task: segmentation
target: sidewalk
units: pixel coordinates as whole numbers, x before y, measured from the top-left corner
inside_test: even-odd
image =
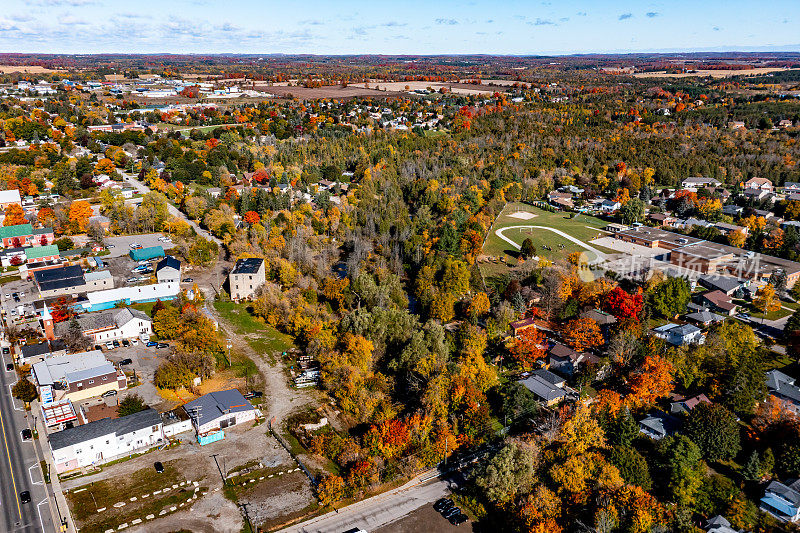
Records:
[[[62,520],[66,522],[66,529],[59,529],[68,533],[77,533],[67,502],[61,488],[60,481],[56,472],[54,462],[47,440],[47,431],[41,416],[36,416],[36,427],[39,437],[36,441],[37,456],[41,462],[43,458],[49,466],[50,478],[50,484],[45,484],[50,505],[48,506],[50,509],[53,523],[57,529],[62,522]],[[39,411],[39,402],[34,402],[31,406],[32,410]],[[30,425],[30,417],[28,420]]]

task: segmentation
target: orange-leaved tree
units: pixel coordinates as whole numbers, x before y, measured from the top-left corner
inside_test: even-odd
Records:
[[[632,392],[626,399],[632,408],[651,404],[661,397],[665,397],[672,391],[674,367],[667,359],[657,355],[646,356],[642,365],[628,381]]]
[[[573,320],[566,323],[563,329],[562,334],[567,344],[577,351],[581,351],[593,348],[602,344],[604,340],[600,329],[596,322],[592,319],[587,317]]]
[[[112,160],[108,158],[101,158],[95,166],[95,173],[99,175],[100,174],[105,174],[107,175],[112,173],[116,170],[116,166]]]
[[[24,216],[24,211],[19,204],[14,203],[7,206],[5,210],[5,218],[3,224],[5,226],[11,226],[28,223]]]
[[[544,357],[546,353],[546,339],[544,333],[532,326],[521,331],[518,335],[512,342],[510,349],[511,354],[520,364],[524,368],[529,369],[533,362]]]
[[[88,226],[88,222],[93,213],[91,205],[87,201],[79,200],[72,203],[69,208],[69,218],[74,231],[79,232],[85,232]]]
[[[254,211],[247,211],[244,215],[243,219],[247,223],[251,225],[259,223],[261,219],[260,215]]]

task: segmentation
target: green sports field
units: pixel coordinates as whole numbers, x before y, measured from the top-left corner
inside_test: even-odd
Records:
[[[518,250],[495,234],[498,229],[516,226],[541,226],[561,231],[591,246],[601,252],[614,253],[609,249],[589,244],[590,240],[609,234],[601,230],[608,223],[593,216],[579,214],[574,218],[570,218],[571,213],[546,211],[523,203],[508,203],[495,221],[484,244],[483,254],[506,260],[516,260]],[[553,261],[564,260],[568,254],[578,251],[586,251],[583,247],[550,230],[537,228],[513,228],[503,232],[505,236],[519,245],[526,238],[530,238],[536,248],[539,257]],[[527,219],[511,215],[525,213],[535,216]],[[588,251],[590,260],[595,255]],[[551,250],[544,249],[544,245],[549,246]]]

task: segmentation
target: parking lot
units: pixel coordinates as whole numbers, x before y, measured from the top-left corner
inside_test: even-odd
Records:
[[[151,234],[133,235],[128,236],[108,237],[104,237],[104,243],[110,249],[110,254],[104,257],[112,258],[127,255],[131,250],[130,245],[136,243],[140,244],[143,248],[154,246],[161,246],[165,249],[169,249],[172,245],[159,240],[164,235],[160,233],[155,233]]]
[[[122,346],[111,350],[107,349],[103,343],[101,347],[108,360],[116,364],[123,360],[130,359],[131,363],[120,367],[129,377],[130,383],[134,375],[140,384],[127,392],[139,394],[149,406],[157,406],[166,405],[165,401],[159,394],[152,382],[155,372],[160,363],[171,353],[171,347],[164,348],[148,347],[139,342],[138,344],[127,347]],[[120,400],[125,393],[121,393]]]
[[[33,282],[21,280],[16,280],[7,283],[0,287],[0,298],[3,300],[1,305],[7,319],[12,322],[16,322],[20,316],[33,315],[34,311],[33,304],[38,298]],[[16,292],[19,302],[13,297]],[[23,309],[21,314],[19,309],[21,305]]]

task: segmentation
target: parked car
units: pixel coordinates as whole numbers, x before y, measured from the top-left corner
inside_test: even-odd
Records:
[[[116,348],[120,347],[120,342],[118,340],[114,340],[113,342],[113,346]]]
[[[160,474],[164,472],[164,468],[162,463],[159,461],[158,461],[154,463],[154,467],[156,471],[156,472]]]
[[[134,242],[135,243],[130,243],[129,246],[130,249],[138,249],[142,248],[141,244]]]
[[[32,438],[32,432],[29,428],[25,428],[19,433],[21,433],[21,437],[23,441],[31,440]]]
[[[459,525],[467,521],[468,517],[464,514],[460,512],[459,513],[455,515],[448,518],[448,521],[453,525]]]
[[[19,295],[20,297],[24,297],[25,296],[25,292],[23,291],[24,292],[20,292]]]
[[[20,297],[18,295],[14,295],[13,299],[14,299],[15,302],[20,302]]]
[[[167,348],[169,345],[165,343],[157,343],[157,345],[156,347],[160,349]]]
[[[250,391],[243,396],[247,399],[257,398],[261,398],[263,396],[263,392],[259,391]]]
[[[105,344],[105,347],[110,350],[113,350],[114,348],[114,346],[112,342],[111,341],[107,341]]]
[[[436,501],[433,506],[435,511],[440,512],[452,508],[456,504],[450,499],[443,498]]]
[[[189,277],[185,278],[183,280],[184,283],[191,283],[193,282],[193,278]]]
[[[110,390],[105,392],[100,396],[105,397],[110,397],[118,395],[116,390]]]
[[[135,283],[139,281],[139,278],[137,277],[132,277],[125,280],[129,283]]]
[[[113,244],[110,244],[106,245],[106,248],[110,250],[111,249],[115,248],[115,245]]]
[[[139,340],[135,338],[130,341],[130,342],[133,346],[137,346],[139,344]]]
[[[10,352],[10,348],[8,347],[4,347],[2,348],[2,352],[4,355],[8,355]]]
[[[128,365],[132,363],[132,359],[128,358],[121,360],[119,363],[120,366],[124,366]]]
[[[6,299],[10,299],[11,295],[8,293],[6,293],[5,296]]]
[[[19,494],[19,498],[21,503],[24,504],[31,502],[31,496],[29,491],[24,491],[20,493]]]
[[[128,347],[130,346],[130,342],[126,339],[123,339],[121,342],[124,347]]]
[[[153,347],[158,345],[158,343],[154,341],[148,341],[146,344],[147,347]]]
[[[461,513],[461,509],[455,506],[445,510],[441,513],[444,518],[449,519],[453,516],[455,516]]]
[[[6,371],[8,371],[9,372],[14,370],[14,364],[12,363],[6,363]]]

